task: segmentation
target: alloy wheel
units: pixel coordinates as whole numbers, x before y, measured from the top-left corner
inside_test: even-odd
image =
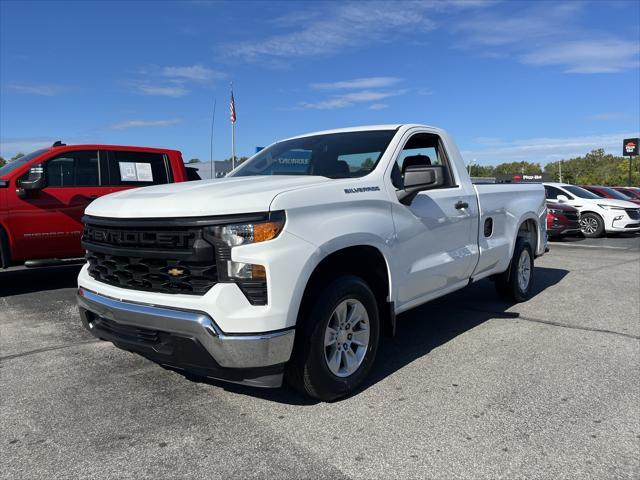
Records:
[[[362,303],[355,299],[346,299],[337,305],[332,314],[325,330],[324,350],[326,363],[330,371],[335,375],[342,378],[350,376],[357,371],[363,361],[369,345],[370,331],[369,317],[366,309]]]

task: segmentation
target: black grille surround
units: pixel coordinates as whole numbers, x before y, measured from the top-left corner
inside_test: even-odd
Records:
[[[89,275],[97,281],[122,288],[162,293],[177,294],[203,295],[218,282],[233,282],[237,284],[252,305],[267,305],[267,282],[244,281],[227,278],[227,261],[231,259],[231,249],[214,238],[208,227],[228,223],[236,223],[269,219],[269,213],[243,216],[226,216],[202,218],[168,219],[111,219],[98,217],[84,216],[83,221],[85,225],[82,240],[83,247],[86,251]]]

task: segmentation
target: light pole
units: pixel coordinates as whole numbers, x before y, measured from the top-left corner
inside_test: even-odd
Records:
[[[559,163],[559,183],[563,183],[562,180],[562,160],[560,160]]]

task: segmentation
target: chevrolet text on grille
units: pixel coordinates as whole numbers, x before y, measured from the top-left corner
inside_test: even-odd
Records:
[[[110,230],[87,227],[85,231],[85,235],[86,239],[94,242],[118,245],[168,246],[173,247],[184,247],[188,246],[188,240],[192,235],[187,232],[166,232]]]

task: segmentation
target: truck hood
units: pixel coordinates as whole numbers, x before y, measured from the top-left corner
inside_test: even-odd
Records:
[[[222,179],[197,181],[153,186],[122,191],[96,199],[86,210],[86,214],[93,216],[115,218],[157,218],[209,216],[230,214],[264,212],[269,210],[270,205],[275,196],[283,192],[331,181],[327,178],[318,176],[253,176],[249,177],[231,177]]]

